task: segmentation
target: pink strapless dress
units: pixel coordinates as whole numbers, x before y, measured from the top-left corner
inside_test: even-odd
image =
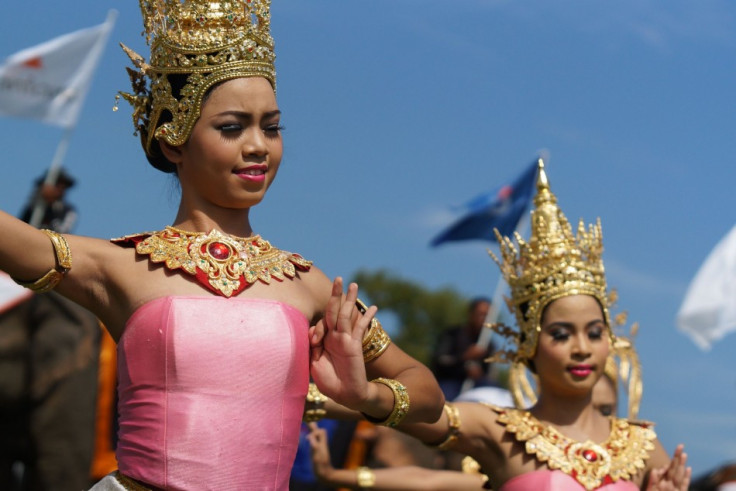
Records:
[[[559,470],[552,470],[542,469],[515,477],[507,481],[501,486],[500,491],[567,491],[586,490],[583,486],[571,476]],[[604,485],[595,489],[606,491],[634,491],[640,489],[637,485],[629,481],[620,480],[613,483]]]
[[[139,308],[129,320],[118,345],[119,395],[119,436],[117,455],[120,472],[155,487],[171,490],[238,490],[249,489],[286,490],[297,447],[300,425],[309,378],[308,319],[295,308],[275,301],[216,297],[174,296],[154,300]]]

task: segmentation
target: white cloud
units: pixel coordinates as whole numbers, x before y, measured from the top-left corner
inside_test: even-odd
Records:
[[[670,278],[664,278],[653,275],[643,271],[634,269],[626,264],[608,257],[605,262],[609,285],[641,293],[650,295],[654,292],[667,296],[683,297],[688,286],[686,282]]]

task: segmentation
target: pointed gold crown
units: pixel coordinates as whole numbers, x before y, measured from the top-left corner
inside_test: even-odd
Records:
[[[134,93],[119,93],[134,107],[133,120],[136,131],[142,133],[144,148],[148,154],[153,138],[163,139],[174,146],[185,143],[200,113],[203,95],[216,83],[235,78],[260,76],[269,80],[275,88],[274,45],[270,32],[270,0],[139,0],[144,22],[144,33],[151,52],[150,62],[146,63],[142,57],[123,45],[124,49],[138,70],[128,69]],[[172,76],[182,76],[181,86],[172,89]],[[167,121],[158,126],[163,114]]]
[[[490,250],[489,253],[499,266],[510,288],[511,297],[506,299],[510,311],[515,315],[520,330],[516,333],[504,326],[496,326],[497,332],[512,339],[515,346],[501,357],[509,361],[517,361],[531,358],[536,351],[542,312],[550,302],[561,297],[579,294],[591,295],[597,299],[601,306],[606,324],[611,327],[602,254],[602,236],[600,220],[586,230],[582,220],[579,224],[577,235],[573,235],[572,228],[557,204],[557,199],[550,189],[543,162],[540,158],[537,185],[537,193],[534,199],[534,209],[531,213],[531,235],[528,242],[515,232],[517,247],[509,237],[503,237],[495,230],[496,237],[500,246],[501,262]]]

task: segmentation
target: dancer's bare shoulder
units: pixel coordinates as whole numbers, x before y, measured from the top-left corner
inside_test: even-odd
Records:
[[[66,236],[72,255],[72,267],[57,288],[58,292],[88,309],[101,319],[116,339],[116,331],[122,326],[137,304],[163,290],[157,287],[156,275],[152,275],[148,262],[145,258],[136,257],[135,249],[121,247],[103,239],[72,235]]]

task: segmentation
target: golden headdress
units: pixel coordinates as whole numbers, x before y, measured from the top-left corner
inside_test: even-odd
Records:
[[[534,199],[534,208],[531,214],[531,235],[528,242],[515,232],[517,247],[509,237],[503,237],[495,230],[502,260],[489,251],[509,286],[511,295],[506,301],[511,312],[515,315],[519,328],[518,332],[505,326],[497,325],[494,330],[512,341],[511,349],[498,353],[497,360],[509,362],[527,360],[535,355],[543,310],[553,300],[566,296],[580,294],[590,295],[597,299],[601,306],[606,324],[610,327],[609,306],[602,256],[602,235],[600,221],[586,229],[581,219],[576,236],[572,234],[572,228],[557,204],[557,199],[550,189],[543,162],[540,158],[537,182],[537,193]]]
[[[138,70],[128,69],[134,93],[119,93],[134,107],[133,120],[136,131],[142,132],[144,148],[148,154],[153,138],[163,139],[174,146],[185,143],[200,113],[203,95],[216,83],[235,78],[260,76],[269,80],[275,88],[274,45],[270,32],[270,0],[139,0],[144,22],[144,32],[151,51],[150,62],[146,63],[142,57],[123,45],[124,49]],[[172,81],[177,75],[180,79],[172,87]],[[160,120],[169,120],[160,125]]]

